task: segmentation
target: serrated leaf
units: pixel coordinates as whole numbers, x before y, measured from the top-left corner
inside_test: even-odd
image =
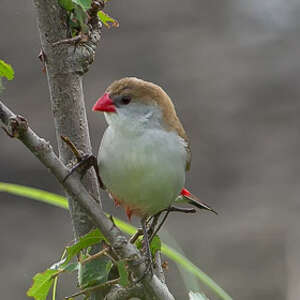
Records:
[[[204,294],[197,292],[195,293],[191,291],[189,293],[189,300],[209,300]]]
[[[47,269],[45,272],[41,273],[37,273],[33,278],[33,284],[27,292],[27,296],[32,297],[36,300],[46,300],[48,294],[52,284],[54,280],[53,275],[58,271],[54,270]]]
[[[117,27],[119,27],[119,22],[111,17],[107,14],[102,11],[98,11],[98,13],[97,14],[100,20],[106,27],[110,28],[110,26]]]
[[[73,3],[75,3],[83,8],[84,11],[87,11],[91,6],[91,4],[92,0],[72,0]]]
[[[12,80],[14,77],[14,71],[12,67],[8,64],[4,62],[4,61],[0,59],[0,77],[5,77],[9,80]]]
[[[150,247],[151,253],[153,257],[155,256],[156,252],[161,250],[161,241],[158,235],[155,235],[151,242]]]
[[[108,270],[107,266],[109,259],[107,258],[103,257],[100,259],[96,259],[87,263],[83,264],[79,264],[78,281],[81,289],[82,289],[103,283],[107,281],[109,268]]]
[[[72,268],[76,267],[71,265],[73,264],[68,264],[72,258],[76,255],[80,253],[80,251],[91,246],[99,243],[103,240],[105,240],[104,236],[100,233],[99,229],[94,229],[87,234],[81,237],[80,237],[79,241],[72,245],[65,248],[66,256],[65,258],[54,264],[50,267],[51,270],[66,271],[73,272]],[[82,260],[88,256],[84,257],[81,257]]]
[[[73,1],[71,0],[58,0],[59,4],[65,9],[68,11],[72,11],[72,10],[74,7]]]
[[[126,266],[124,261],[119,261],[117,265],[118,270],[120,278],[120,285],[124,287],[126,287],[129,283],[128,274],[128,270],[127,272]]]
[[[99,229],[94,229],[87,234],[81,237],[80,237],[79,241],[72,245],[73,246],[66,247],[66,258],[63,263],[62,265],[65,266],[75,255],[79,254],[80,251],[93,245],[100,243],[100,241],[105,240],[104,236],[103,235],[100,231]]]

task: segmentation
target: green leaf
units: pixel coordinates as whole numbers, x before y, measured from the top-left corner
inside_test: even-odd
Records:
[[[81,289],[82,289],[96,285],[106,282],[108,277],[107,266],[109,259],[104,257],[100,258],[102,259],[96,259],[92,261],[88,262],[84,264],[79,264],[78,281]]]
[[[98,13],[97,14],[100,20],[106,27],[110,28],[110,26],[117,27],[119,27],[119,22],[111,17],[107,14],[102,11],[98,11]]]
[[[150,247],[151,253],[153,257],[155,256],[156,252],[161,250],[161,241],[158,235],[155,235],[151,242]]]
[[[135,245],[137,248],[137,249],[141,250],[139,249],[142,249],[143,245],[143,239],[144,238],[140,237],[136,240]]]
[[[103,235],[99,230],[100,229],[94,229],[85,235],[81,237],[80,237],[79,241],[75,243],[71,246],[66,247],[65,250],[65,254],[66,254],[64,258],[50,267],[50,269],[60,271],[66,271],[71,272],[79,268],[79,267],[73,264],[68,264],[70,261],[74,256],[79,254],[81,250],[85,249],[91,246],[99,243],[103,240],[105,240],[104,236]]]
[[[195,293],[191,291],[189,293],[189,300],[209,300],[204,294],[200,293],[199,292]]]
[[[62,7],[68,11],[72,11],[73,7],[74,9],[73,1],[71,0],[58,0],[58,1],[61,6]]]
[[[76,270],[78,270],[79,266],[77,265],[79,264],[78,262],[70,263],[66,265],[65,262],[65,260],[62,260],[52,265],[49,269],[54,270],[61,272],[72,272]]]
[[[33,284],[29,290],[27,292],[27,296],[32,297],[36,300],[46,300],[48,294],[52,284],[54,280],[53,275],[58,272],[54,270],[47,269],[45,272],[41,273],[37,273],[33,278]]]
[[[4,61],[0,59],[0,77],[5,77],[9,80],[12,80],[14,77],[14,71],[12,67],[8,64],[4,62]]]
[[[184,269],[197,277],[203,284],[207,286],[222,299],[227,300],[232,300],[232,298],[206,274],[202,271],[188,259],[175,250],[163,243],[162,242],[161,252],[166,256],[175,262]],[[58,203],[52,196],[48,197],[50,193],[44,192],[40,193],[41,190],[39,190],[18,185],[4,183],[0,182],[0,190],[30,198],[36,200],[65,208],[68,208],[68,204],[67,199],[61,196],[55,195],[63,201]],[[115,224],[124,232],[130,234],[134,234],[137,229],[133,226],[119,219],[115,218],[114,219]],[[32,193],[33,190],[38,192],[39,198],[36,193]],[[24,190],[27,194],[21,194]]]
[[[87,11],[91,6],[91,4],[92,0],[72,0],[72,2],[77,4],[77,5],[81,6],[84,11]]]
[[[6,192],[20,196],[21,196],[37,200],[54,205],[60,207],[64,208],[68,208],[68,203],[65,197],[38,189],[19,185],[0,182],[0,192]]]
[[[63,270],[67,272],[74,272],[74,271],[79,269],[79,263],[77,262],[73,262],[75,263],[71,263],[66,266],[65,266]]]
[[[79,254],[80,251],[93,245],[97,244],[101,241],[105,239],[103,235],[100,231],[99,229],[94,229],[87,234],[81,237],[80,237],[79,241],[72,245],[73,246],[66,247],[66,258],[63,263],[62,265],[65,266],[75,255]]]
[[[125,262],[121,260],[121,261],[118,262],[117,266],[120,278],[120,282],[121,286],[125,287],[129,284],[128,273],[127,269],[126,268]]]

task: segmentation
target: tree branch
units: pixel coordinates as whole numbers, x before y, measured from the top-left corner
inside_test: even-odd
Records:
[[[142,285],[141,284],[137,284],[137,285],[132,287],[126,288],[122,287],[119,285],[115,285],[107,295],[106,294],[105,300],[118,300],[131,299],[133,298],[139,300],[148,300],[152,299],[148,297]]]
[[[100,230],[109,242],[121,259],[126,259],[128,262],[128,268],[132,271],[136,278],[141,278],[146,270],[146,265],[144,259],[134,245],[129,242],[127,238],[113,223],[110,219],[106,217],[102,209],[99,205],[89,193],[81,182],[79,174],[71,175],[64,183],[63,179],[67,176],[69,170],[57,156],[48,142],[36,135],[28,125],[25,119],[15,115],[0,101],[0,118],[9,133],[23,142],[26,147],[52,172],[63,187],[67,194],[77,201],[86,212],[93,222]],[[149,273],[141,282],[145,288],[147,293],[152,299],[173,300],[174,298],[168,290],[167,286],[158,279],[156,275],[152,276]]]
[[[72,45],[59,42],[70,38],[70,30],[68,26],[68,20],[66,11],[60,6],[58,0],[33,0],[37,13],[38,25],[42,47],[42,51],[46,70],[50,95],[51,107],[53,115],[59,153],[59,157],[65,165],[69,163],[73,160],[73,155],[69,148],[62,141],[60,136],[67,136],[84,154],[91,154],[92,150],[89,133],[82,83],[82,75],[87,72],[90,65],[94,60],[96,47],[101,37],[101,23],[97,22],[98,18],[92,18],[93,22],[89,24],[89,32],[85,36],[85,40]],[[71,193],[67,194],[74,233],[76,239],[90,231],[94,226],[86,212]],[[86,189],[93,197],[95,202],[101,205],[98,181],[94,171],[90,169],[83,178],[82,182]],[[92,300],[98,300],[103,299],[102,290],[92,295]],[[100,250],[98,246],[91,249],[94,253]],[[99,0],[93,0],[93,4],[97,2]]]
[[[87,71],[89,66],[94,59],[97,42],[100,40],[100,25],[94,24],[94,28],[90,31],[90,39],[85,43],[80,44],[75,47],[68,45],[52,46],[54,42],[66,39],[69,35],[66,12],[61,8],[58,0],[34,0],[37,11],[39,29],[43,52],[45,57],[45,62],[50,93],[51,106],[54,119],[60,159],[66,164],[73,160],[73,155],[69,148],[64,144],[60,137],[65,136],[69,138],[83,153],[90,154],[92,153],[82,85],[82,75]],[[76,238],[89,232],[93,226],[88,217],[77,202],[68,195],[69,204],[75,235]],[[100,202],[100,194],[96,176],[93,170],[89,170],[83,180],[83,184],[96,201]]]

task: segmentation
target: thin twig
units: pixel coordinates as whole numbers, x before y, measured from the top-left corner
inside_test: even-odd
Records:
[[[51,45],[54,47],[61,45],[66,45],[66,44],[70,45],[74,45],[82,41],[82,34],[80,34],[76,36],[75,37],[63,39],[53,43]]]
[[[85,264],[90,261],[91,261],[100,257],[107,254],[107,250],[105,247],[104,249],[95,254],[88,257],[80,262],[81,264]]]
[[[82,159],[82,156],[79,151],[74,144],[69,138],[65,136],[61,136],[61,138],[70,148],[77,160],[79,163]]]
[[[149,237],[150,242],[151,244],[151,242],[154,237],[158,232],[166,220],[170,212],[171,211],[167,211],[161,222],[156,229],[152,234],[150,238]]]
[[[86,293],[88,293],[95,290],[106,287],[112,285],[117,284],[119,282],[119,278],[116,279],[112,280],[111,280],[104,283],[87,288],[79,292],[75,293],[70,296],[65,297],[65,299],[68,299],[76,297]]]

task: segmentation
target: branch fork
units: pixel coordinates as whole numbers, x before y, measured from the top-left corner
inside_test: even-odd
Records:
[[[6,127],[2,126],[2,128],[6,133],[9,137],[13,138],[17,138],[28,129],[28,123],[26,119],[22,116],[20,115],[18,115],[14,117],[10,117],[8,120]]]

